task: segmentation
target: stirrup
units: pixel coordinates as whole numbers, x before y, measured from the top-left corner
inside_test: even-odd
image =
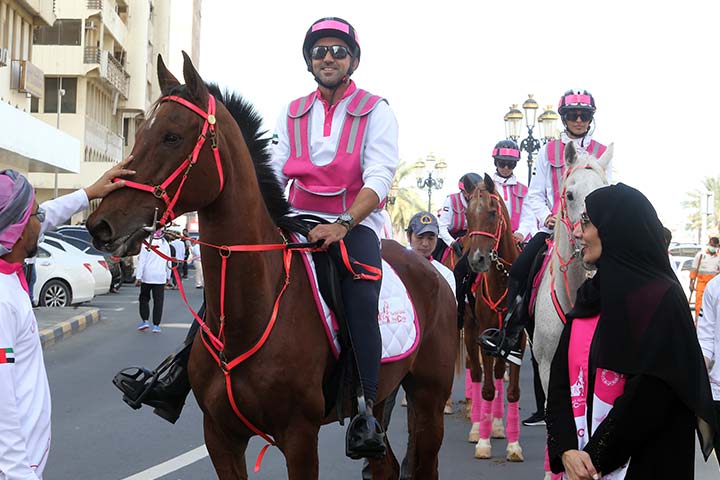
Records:
[[[506,347],[507,333],[504,329],[490,328],[482,332],[479,339],[479,342],[484,353],[491,356],[505,359],[514,364],[518,365],[522,365],[522,352],[513,348],[518,341],[514,341],[511,347]]]
[[[112,381],[115,386],[123,393],[123,400],[133,409],[140,409],[143,401],[150,391],[157,383],[161,371],[157,369],[154,373],[140,366],[136,367],[129,367],[122,370],[115,375]]]
[[[362,458],[377,459],[384,457],[386,453],[385,434],[380,424],[375,417],[371,415],[360,414],[354,417],[348,426],[346,434],[346,456],[355,460]]]

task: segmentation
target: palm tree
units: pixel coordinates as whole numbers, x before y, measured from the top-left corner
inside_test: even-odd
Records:
[[[392,220],[394,238],[399,241],[404,241],[405,237],[404,230],[412,217],[417,212],[425,209],[423,200],[414,187],[414,179],[412,175],[414,165],[401,161],[395,175],[393,183],[393,190],[396,194],[392,203],[388,202],[387,208]]]
[[[706,193],[699,190],[687,192],[688,199],[682,202],[683,207],[693,212],[688,218],[686,229],[700,231],[702,224],[703,216],[709,212],[701,211],[701,207],[704,202],[702,198]],[[718,219],[720,219],[720,176],[715,177],[707,177],[701,181],[706,191],[712,193],[714,202],[710,209],[708,222],[710,233],[717,234]]]

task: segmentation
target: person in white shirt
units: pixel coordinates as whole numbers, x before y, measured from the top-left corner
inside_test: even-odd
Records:
[[[720,419],[720,276],[716,276],[707,283],[704,294],[702,298],[702,307],[699,314],[697,322],[697,333],[698,339],[708,370],[711,390],[718,419]]]
[[[91,186],[46,202],[38,206],[33,188],[24,176],[13,170],[0,170],[0,480],[33,480],[42,479],[51,440],[51,400],[37,324],[28,293],[28,286],[23,273],[24,260],[35,255],[38,242],[45,231],[65,222],[74,214],[88,207],[90,200],[102,197],[125,185],[124,181],[113,183],[111,179],[135,173],[124,168],[127,160],[110,169]]]
[[[552,140],[542,147],[536,161],[536,171],[530,183],[528,192],[521,216],[531,216],[530,220],[521,218],[520,224],[531,224],[534,220],[541,228],[526,245],[521,254],[515,261],[510,270],[507,299],[508,305],[507,312],[500,329],[489,330],[481,335],[480,343],[484,352],[489,355],[506,358],[512,353],[514,357],[519,357],[519,347],[521,334],[528,320],[525,308],[520,308],[535,258],[546,246],[546,242],[553,230],[556,216],[560,206],[560,199],[563,177],[565,173],[564,154],[565,144],[572,142],[578,152],[586,152],[598,159],[607,148],[592,138],[594,127],[593,121],[596,110],[594,97],[587,90],[568,90],[560,98],[558,112],[561,117],[565,129],[558,140]],[[610,180],[611,164],[606,167],[606,178]]]
[[[185,262],[186,257],[185,246],[185,242],[180,236],[176,236],[175,239],[170,242],[169,243],[171,247],[171,254],[174,250],[173,258],[180,260],[177,262],[173,262],[171,267],[177,269],[178,276],[182,276],[182,269]],[[177,277],[171,273],[171,278],[174,288],[178,287],[177,281]]]
[[[457,257],[462,257],[462,246],[459,240],[467,231],[467,221],[465,215],[468,200],[474,189],[483,179],[479,174],[473,172],[469,172],[460,177],[458,184],[459,191],[447,196],[441,209],[438,214],[438,222],[439,230],[437,246],[433,252],[433,257],[441,261],[443,260],[445,250],[449,247],[453,248]]]
[[[149,318],[150,312],[149,304],[151,293],[153,302],[153,318],[152,333],[161,333],[160,326],[164,303],[164,290],[170,279],[171,271],[167,260],[153,251],[152,246],[168,258],[171,254],[168,242],[164,239],[163,232],[159,230],[146,240],[149,245],[145,245],[141,248],[137,268],[135,285],[140,286],[139,303],[139,313],[141,318],[137,330],[144,331],[150,328]]]
[[[502,197],[510,216],[513,234],[518,243],[522,242],[532,237],[537,232],[537,225],[530,215],[522,216],[523,207],[528,190],[527,186],[520,182],[514,174],[514,170],[520,157],[520,149],[514,140],[501,140],[495,145],[492,151],[492,156],[496,170],[492,176],[498,192]]]
[[[195,271],[195,288],[204,288],[204,280],[202,266],[202,262],[200,246],[198,243],[194,243],[191,248],[191,253],[188,261],[192,261]]]

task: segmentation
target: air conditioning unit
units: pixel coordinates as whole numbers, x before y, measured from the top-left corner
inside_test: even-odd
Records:
[[[9,58],[8,60],[9,54],[9,50],[6,48],[0,48],[0,66],[7,66],[8,64]]]
[[[87,19],[85,21],[85,30],[96,30],[96,24],[95,20]]]

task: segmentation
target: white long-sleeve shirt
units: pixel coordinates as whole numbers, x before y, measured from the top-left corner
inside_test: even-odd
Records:
[[[391,186],[399,161],[398,138],[398,125],[395,117],[387,102],[379,102],[369,115],[361,158],[363,187],[373,190],[381,200],[386,198]],[[318,95],[309,111],[309,145],[312,162],[319,167],[332,163],[336,153],[347,112],[347,107],[353,95],[347,96],[338,102],[331,111],[332,118],[327,120],[325,108],[320,96]],[[283,169],[290,155],[290,141],[288,131],[288,105],[279,117],[276,127],[271,159],[271,164],[283,187],[291,180],[284,175]],[[359,223],[370,228],[381,238],[384,221],[380,208],[376,210]],[[320,215],[330,222],[334,221],[338,215]],[[328,122],[330,126],[329,134],[325,135]]]
[[[541,232],[550,233],[553,231],[544,227],[544,222],[551,213],[554,205],[554,192],[552,178],[552,168],[549,163],[547,151],[548,146],[544,145],[540,150],[535,164],[536,172],[531,180],[521,216],[520,225],[531,225],[536,222]],[[572,140],[577,152],[584,152],[592,139],[590,135],[577,139],[571,139],[564,132],[559,139],[565,144]],[[610,182],[612,166],[610,161],[605,170],[606,179]],[[523,218],[530,215],[530,218]]]
[[[712,394],[715,401],[720,401],[720,276],[716,276],[706,285],[702,300],[702,308],[697,323],[697,333],[700,346],[704,356],[710,361],[708,371],[711,387]]]
[[[142,283],[153,284],[166,284],[171,277],[171,270],[167,261],[159,255],[144,245],[143,245],[140,252],[138,262],[136,269],[136,280],[140,280]],[[151,244],[164,254],[169,257],[171,252],[167,241],[163,238],[158,239],[150,237],[152,239]]]
[[[439,212],[437,217],[438,221],[439,233],[438,235],[449,247],[455,240],[448,230],[452,225],[454,215],[451,195],[448,195],[445,200],[443,206]],[[459,195],[463,206],[463,212],[467,207],[467,202],[463,195]]]
[[[49,451],[51,438],[51,398],[36,319],[29,299],[16,274],[0,274],[0,480],[41,480]],[[41,232],[52,229],[88,206],[88,199],[83,189],[46,202],[40,206],[46,211],[46,218],[41,227]]]
[[[512,218],[515,203],[512,199],[510,188],[518,183],[517,177],[513,174],[507,178],[502,177],[496,171],[492,177],[499,195],[502,197],[508,211],[510,218]],[[517,231],[523,235],[523,237],[533,236],[537,231],[537,223],[532,216],[522,215],[522,210],[526,209],[525,202],[523,202],[520,219]]]

